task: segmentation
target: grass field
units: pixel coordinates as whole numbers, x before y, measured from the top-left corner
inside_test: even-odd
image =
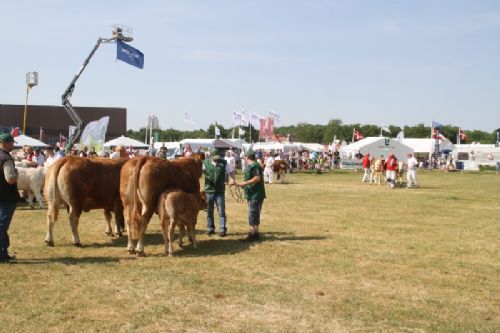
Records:
[[[153,218],[148,229],[145,258],[130,257],[126,250],[126,238],[109,238],[104,235],[104,218],[101,210],[83,214],[80,224],[81,248],[73,247],[66,212],[62,213],[54,229],[55,248],[45,247],[45,211],[17,209],[11,228],[11,250],[17,252],[18,264],[0,264],[0,332],[342,332],[498,332],[500,327],[500,176],[493,173],[454,174],[420,172],[418,176],[422,186],[417,189],[390,189],[361,183],[361,173],[290,174],[287,184],[275,184],[266,187],[267,195],[262,214],[262,242],[254,244],[238,242],[247,232],[247,206],[227,199],[228,237],[204,236],[205,216],[200,212],[198,226],[199,249],[173,247],[177,257],[163,257],[164,247],[157,216]]]

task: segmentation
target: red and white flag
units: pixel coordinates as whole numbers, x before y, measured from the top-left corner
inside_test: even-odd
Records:
[[[364,137],[361,131],[359,130],[354,129],[353,136],[353,142],[356,141],[358,141],[364,138]]]
[[[445,139],[444,135],[439,132],[439,134],[436,128],[431,129],[433,130],[432,138],[434,139],[438,139],[440,141],[445,141],[446,137]]]
[[[14,137],[16,137],[20,135],[20,131],[19,127],[15,127],[14,129],[13,127],[10,134]]]
[[[466,135],[464,130],[460,129],[459,130],[459,138],[460,142],[466,142],[467,140],[467,135]]]

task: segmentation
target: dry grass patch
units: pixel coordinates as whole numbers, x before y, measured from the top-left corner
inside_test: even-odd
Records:
[[[153,218],[148,231],[145,258],[130,257],[126,251],[126,238],[107,238],[104,234],[104,217],[100,211],[83,214],[80,224],[82,248],[72,247],[67,215],[64,211],[54,229],[55,248],[46,247],[43,242],[45,231],[45,211],[17,210],[11,229],[12,250],[16,251],[19,259],[17,265],[0,265],[0,318],[4,332],[36,331],[177,332],[351,332],[355,331],[422,332],[495,332],[500,326],[499,240],[500,232],[500,177],[494,174],[464,174],[420,173],[421,189],[391,189],[360,183],[361,174],[345,173],[324,174],[291,174],[287,184],[274,184],[266,187],[268,197],[264,204],[262,218],[263,241],[255,244],[238,242],[247,232],[247,206],[227,199],[228,237],[204,236],[205,216],[200,212],[198,225],[200,249],[174,247],[176,258],[163,257],[164,247],[157,217]]]

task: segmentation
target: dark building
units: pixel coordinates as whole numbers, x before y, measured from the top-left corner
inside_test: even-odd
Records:
[[[59,139],[60,134],[68,137],[69,126],[74,125],[70,117],[63,106],[29,105],[27,110],[26,125],[26,135],[39,139],[41,128],[43,129],[45,135],[43,141],[49,144],[54,145]],[[106,135],[106,140],[125,135],[127,126],[126,121],[126,116],[127,110],[123,108],[85,107],[73,107],[84,122],[82,130],[88,122],[97,120],[105,116],[110,117]],[[0,132],[10,132],[13,127],[19,127],[22,131],[24,118],[24,105],[10,105],[0,104]]]

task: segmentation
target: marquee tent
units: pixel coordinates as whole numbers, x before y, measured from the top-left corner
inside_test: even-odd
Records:
[[[321,144],[313,143],[307,143],[295,142],[294,144],[298,145],[300,149],[304,150],[319,152],[324,152],[328,150],[328,148]]]
[[[15,148],[19,148],[25,145],[26,145],[30,146],[34,148],[42,147],[46,147],[50,146],[41,141],[30,137],[25,135],[20,135],[15,137],[14,138],[14,146]]]
[[[245,148],[245,150],[249,149],[251,147],[254,151],[258,150],[267,151],[276,151],[274,152],[281,151],[286,152],[293,151],[297,151],[301,148],[296,144],[292,143],[270,142],[256,142],[258,143],[248,144],[242,144]]]
[[[354,155],[359,152],[363,155],[369,154],[374,157],[378,157],[383,156],[385,159],[390,153],[394,153],[399,160],[407,160],[407,153],[413,153],[413,149],[405,144],[400,143],[394,139],[382,137],[368,137],[348,145],[341,148],[340,153],[343,158],[354,158]]]
[[[429,138],[404,138],[402,143],[412,148],[417,158],[421,158],[430,159],[431,155],[433,155],[435,150],[435,139]],[[447,138],[442,142],[440,142],[440,151],[451,151],[455,149],[455,147]]]
[[[104,144],[103,146],[107,148],[115,147],[119,145],[121,145],[127,148],[127,147],[131,146],[134,148],[148,148],[149,146],[148,144],[122,135],[122,136],[111,140],[105,143]]]

